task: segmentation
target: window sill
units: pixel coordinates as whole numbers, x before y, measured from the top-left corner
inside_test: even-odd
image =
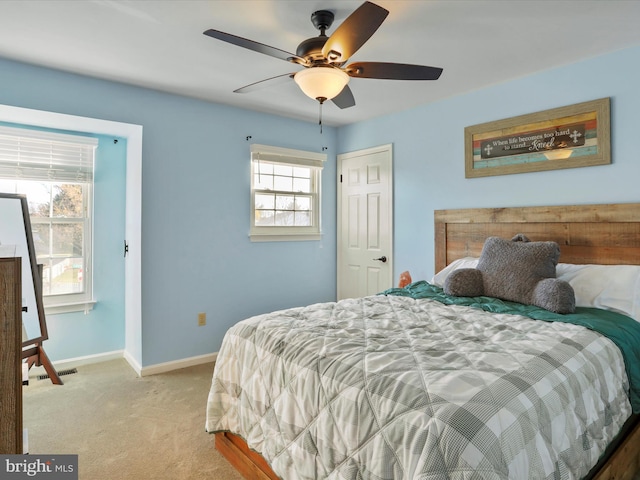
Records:
[[[73,303],[50,305],[44,307],[46,315],[54,315],[68,313],[79,312],[83,312],[86,314],[91,310],[97,302],[94,300],[89,301]]]
[[[321,240],[322,234],[316,233],[318,234],[251,234],[249,235],[251,242],[263,242],[286,241],[316,241]]]

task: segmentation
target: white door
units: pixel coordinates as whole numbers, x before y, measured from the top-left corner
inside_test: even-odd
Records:
[[[338,155],[338,171],[337,276],[337,299],[350,298],[376,294],[393,286],[393,260],[392,253],[393,222],[392,144],[364,150]]]

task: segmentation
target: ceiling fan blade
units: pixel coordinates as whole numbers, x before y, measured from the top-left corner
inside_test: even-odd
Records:
[[[332,100],[333,103],[340,108],[343,109],[355,106],[355,100],[353,96],[352,92],[348,85],[345,85],[342,91],[335,97]]]
[[[245,86],[234,90],[234,93],[247,93],[267,87],[287,82],[292,79],[295,73],[288,73],[286,74],[280,75],[262,80]]]
[[[388,79],[394,80],[437,80],[440,76],[443,70],[443,68],[408,64],[377,62],[358,62],[350,64],[345,68],[345,72],[350,76],[356,78]]]
[[[205,35],[238,46],[280,59],[294,63],[303,64],[307,64],[306,60],[296,55],[277,48],[227,33],[212,29],[209,29],[202,33]]]
[[[344,63],[372,36],[386,18],[389,13],[387,10],[373,3],[366,1],[348,17],[332,34],[328,39],[323,47],[322,52],[325,57],[332,63]]]

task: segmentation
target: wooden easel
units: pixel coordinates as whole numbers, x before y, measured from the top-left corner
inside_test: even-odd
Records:
[[[17,278],[21,285],[20,293],[24,294],[17,303],[18,310],[17,321],[18,347],[21,347],[14,357],[24,375],[24,366],[26,361],[27,372],[33,365],[43,366],[51,380],[55,384],[62,385],[63,383],[44,350],[42,345],[48,338],[48,333],[44,309],[43,294],[43,266],[38,264],[32,234],[29,210],[26,195],[0,192],[0,204],[3,221],[3,240],[9,242],[4,245],[0,244],[0,252],[4,258],[21,258],[21,269]],[[38,331],[33,327],[28,336],[25,327],[25,320],[33,324],[32,320],[36,314],[38,322]],[[18,329],[22,326],[22,336]],[[29,309],[36,309],[35,313]]]
[[[41,343],[37,343],[30,347],[22,350],[22,358],[27,360],[28,369],[30,370],[33,365],[39,366],[43,366],[53,384],[59,385],[63,385],[63,383],[43,348]]]

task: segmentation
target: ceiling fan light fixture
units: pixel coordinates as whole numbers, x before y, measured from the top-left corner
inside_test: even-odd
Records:
[[[321,98],[327,100],[333,99],[342,91],[349,81],[349,76],[343,71],[339,69],[331,67],[312,67],[300,71],[295,74],[294,79],[303,92],[311,98],[317,100]]]

